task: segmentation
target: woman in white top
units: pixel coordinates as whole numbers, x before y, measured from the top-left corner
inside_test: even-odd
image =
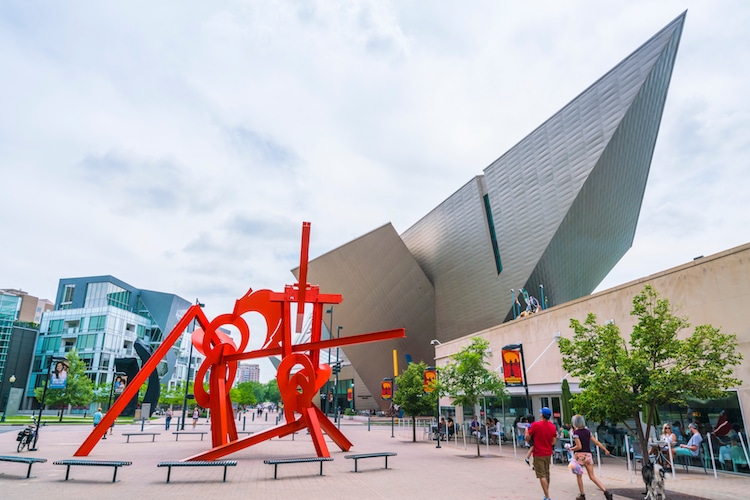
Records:
[[[674,456],[674,451],[670,452],[669,448],[675,448],[677,441],[676,435],[672,431],[671,426],[668,422],[663,425],[662,433],[659,440],[659,445],[654,445],[649,452],[650,455],[654,455],[658,457],[663,457],[669,460],[670,454]],[[671,468],[671,464],[667,463],[661,463],[659,464],[666,468]],[[663,462],[664,458],[660,458],[659,461]]]

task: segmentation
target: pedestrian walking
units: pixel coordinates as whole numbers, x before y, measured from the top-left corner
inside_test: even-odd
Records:
[[[172,417],[172,412],[171,408],[168,408],[165,415],[165,430],[169,430]]]
[[[573,432],[574,445],[569,449],[574,455],[574,459],[578,462],[581,467],[585,468],[590,480],[601,490],[607,500],[612,500],[612,495],[595,475],[593,458],[591,450],[591,443],[602,449],[606,455],[610,455],[610,451],[600,442],[591,433],[586,427],[585,418],[581,415],[574,415],[571,420],[572,425],[574,429]],[[575,500],[585,500],[585,495],[582,474],[576,474],[576,477],[580,493]]]
[[[93,426],[96,427],[101,421],[103,417],[102,410],[100,406],[95,413],[93,417]],[[104,434],[101,439],[107,439],[106,436],[106,430]]]
[[[193,413],[192,412],[193,425],[193,429],[195,429],[198,422],[199,416],[200,415],[199,411],[197,407],[195,407]]]
[[[541,419],[532,423],[525,433],[525,441],[530,445],[532,441],[534,446],[533,451],[533,466],[536,476],[539,480],[544,494],[544,500],[550,500],[549,492],[551,459],[553,452],[554,445],[557,438],[557,431],[555,426],[550,420],[552,416],[552,411],[547,407],[542,407],[540,411]]]

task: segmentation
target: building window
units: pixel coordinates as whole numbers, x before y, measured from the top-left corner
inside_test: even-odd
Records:
[[[84,334],[77,337],[76,347],[79,351],[91,349],[95,349],[96,345],[97,334]]]
[[[48,332],[46,333],[51,334],[58,334],[63,332],[63,320],[59,319],[57,320],[51,320],[49,324]]]
[[[89,320],[89,324],[88,331],[96,332],[104,330],[106,323],[106,318],[105,314],[100,316],[92,316]]]
[[[47,337],[43,339],[42,344],[42,351],[51,351],[55,352],[59,351],[61,339],[58,335],[53,337]]]
[[[61,304],[61,309],[63,305],[67,305],[66,310],[72,303],[75,289],[75,285],[70,284],[65,286],[63,296]]]

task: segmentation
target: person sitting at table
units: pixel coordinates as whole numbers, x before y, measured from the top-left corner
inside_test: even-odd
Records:
[[[447,428],[448,438],[450,441],[451,437],[455,434],[455,424],[452,418],[453,417],[448,417],[447,422]]]
[[[657,457],[657,462],[666,469],[671,469],[671,464],[665,462],[669,460],[670,454],[669,448],[674,448],[677,443],[676,435],[672,431],[671,425],[668,422],[663,425],[662,433],[659,439],[659,443],[652,446],[649,451],[649,455],[653,455]]]
[[[698,424],[694,423],[690,423],[688,427],[692,434],[689,440],[686,444],[680,444],[675,450],[675,455],[680,456],[687,456],[698,457],[700,454],[700,448],[703,439],[699,431]]]

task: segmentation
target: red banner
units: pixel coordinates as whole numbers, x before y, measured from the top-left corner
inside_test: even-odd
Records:
[[[423,381],[424,388],[424,392],[429,393],[433,392],[436,384],[437,374],[436,370],[432,368],[428,368],[428,369],[424,371],[424,383]]]
[[[384,400],[388,400],[392,399],[392,382],[389,380],[384,380],[381,384],[381,398]]]
[[[347,389],[347,399],[348,401],[352,401],[353,397],[353,390],[351,387]]]
[[[503,374],[505,383],[509,386],[520,386],[524,385],[520,351],[516,350],[502,350]]]

